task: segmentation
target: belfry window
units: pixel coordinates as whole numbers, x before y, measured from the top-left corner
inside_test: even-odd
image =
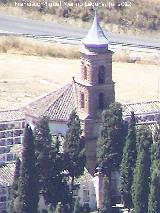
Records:
[[[105,67],[103,65],[99,67],[98,74],[98,83],[100,84],[104,84],[105,82]]]
[[[87,68],[88,67],[84,66],[83,77],[84,75],[84,80],[87,80]]]
[[[84,93],[81,93],[80,102],[81,108],[84,108]]]
[[[99,109],[104,109],[104,95],[105,94],[101,93],[99,95]]]

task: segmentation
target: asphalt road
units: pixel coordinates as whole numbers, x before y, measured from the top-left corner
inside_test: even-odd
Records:
[[[9,33],[28,34],[39,35],[58,36],[62,36],[72,38],[82,38],[86,35],[87,31],[87,30],[75,28],[77,27],[73,28],[66,24],[67,25],[62,25],[43,22],[41,21],[33,20],[11,16],[8,16],[0,15],[0,33],[6,32]],[[147,38],[139,37],[133,37],[125,35],[113,34],[106,32],[106,35],[111,42],[112,42],[137,45],[144,45],[153,47],[160,47],[160,39]]]

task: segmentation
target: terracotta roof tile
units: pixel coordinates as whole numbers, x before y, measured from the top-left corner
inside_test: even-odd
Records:
[[[160,101],[150,101],[148,102],[133,103],[129,104],[123,104],[123,115],[126,116],[131,114],[131,111],[134,111],[135,114],[151,113],[153,113],[160,112]]]
[[[50,120],[66,120],[68,119],[70,114],[76,107],[76,100],[74,90],[74,83],[70,84],[69,84],[56,91],[49,93],[46,95],[37,99],[37,100],[24,107],[24,112],[28,115],[35,117],[37,117],[46,116],[50,118]]]
[[[23,120],[24,118],[24,114],[19,110],[0,110],[0,122],[5,122],[19,120]]]
[[[7,185],[11,186],[13,182],[13,178],[15,169],[15,164],[13,163],[9,164],[7,164],[3,166],[0,167],[0,185],[3,186],[1,185],[6,186],[6,185],[9,186]]]

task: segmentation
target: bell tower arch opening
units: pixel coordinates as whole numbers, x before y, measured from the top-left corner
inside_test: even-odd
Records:
[[[83,92],[81,92],[80,97],[80,101],[81,109],[84,109],[85,107],[85,97]]]
[[[87,68],[88,67],[84,66],[83,74],[84,80],[87,80]]]
[[[98,84],[104,84],[105,82],[105,67],[102,65],[101,65],[98,70]]]
[[[104,102],[104,93],[101,92],[98,97],[98,108],[102,110],[102,108],[103,110],[105,105]]]

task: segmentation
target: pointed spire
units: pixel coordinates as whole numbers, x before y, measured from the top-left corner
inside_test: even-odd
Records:
[[[104,33],[99,23],[98,18],[95,10],[95,15],[93,23],[91,28],[87,35],[82,41],[82,42],[86,47],[91,48],[104,48],[108,47],[109,42]]]

